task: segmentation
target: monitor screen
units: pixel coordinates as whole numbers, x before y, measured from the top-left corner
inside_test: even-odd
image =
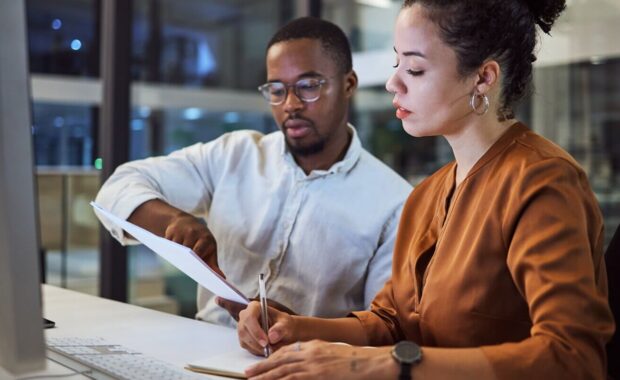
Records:
[[[45,364],[41,302],[41,294],[34,180],[32,137],[30,116],[25,9],[25,0],[0,1],[0,368],[0,376],[4,370],[14,374],[19,374],[43,368]]]

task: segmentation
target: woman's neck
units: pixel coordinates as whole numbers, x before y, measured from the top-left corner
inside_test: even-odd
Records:
[[[493,118],[481,118],[474,123],[468,125],[461,129],[456,133],[445,136],[452,148],[457,165],[456,176],[456,187],[466,178],[468,173],[476,163],[488,150],[507,130],[517,120],[513,119],[500,122]]]

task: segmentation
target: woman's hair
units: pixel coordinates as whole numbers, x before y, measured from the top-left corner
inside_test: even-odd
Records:
[[[554,22],[566,6],[565,0],[469,0],[465,1],[443,0],[404,0],[403,9],[418,3],[422,6],[430,20],[438,26],[441,39],[455,50],[458,60],[458,71],[463,77],[474,72],[488,59],[495,59],[502,69],[503,77],[499,114],[500,121],[514,117],[513,106],[525,95],[531,92],[532,64],[536,59],[534,51],[537,41],[536,24],[548,35]]]

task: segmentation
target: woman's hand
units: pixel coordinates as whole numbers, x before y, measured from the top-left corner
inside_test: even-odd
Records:
[[[282,346],[299,340],[295,327],[294,317],[286,312],[282,312],[272,307],[268,307],[268,316],[270,327],[266,335],[260,324],[260,302],[252,301],[245,309],[239,312],[239,320],[237,328],[240,345],[247,350],[257,355],[262,355],[264,347],[269,344],[273,350],[277,350]]]
[[[247,369],[246,374],[249,379],[256,380],[283,379],[366,379],[397,378],[399,367],[390,354],[391,347],[376,348],[372,347],[360,347],[314,340],[309,342],[297,342],[282,348],[267,359]]]

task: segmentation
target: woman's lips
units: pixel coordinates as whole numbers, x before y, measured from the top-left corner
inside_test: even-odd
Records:
[[[402,120],[409,116],[412,112],[405,109],[401,107],[397,107],[396,112],[396,117]]]

